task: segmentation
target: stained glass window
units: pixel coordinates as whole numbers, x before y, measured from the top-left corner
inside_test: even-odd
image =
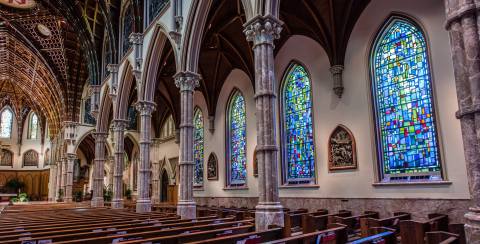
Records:
[[[34,113],[32,113],[30,117],[29,126],[29,139],[38,139],[39,130],[38,121],[39,123],[37,115]]]
[[[91,111],[91,101],[92,97],[90,96],[86,98],[84,102],[84,123],[93,125],[96,124],[96,119],[92,116]]]
[[[227,177],[229,186],[242,186],[246,184],[247,171],[246,168],[246,113],[244,97],[242,95],[239,91],[235,91],[231,98],[228,109],[228,136],[227,134],[228,142],[228,148],[229,162],[227,165]]]
[[[412,22],[403,18],[393,18],[383,31],[376,42],[372,59],[373,84],[372,91],[375,99],[377,130],[377,136],[379,144],[379,159],[382,176],[384,181],[392,180],[392,177],[409,180],[414,179],[439,179],[441,169],[432,92],[430,70],[425,37],[420,29]],[[436,177],[418,178],[411,175],[431,175]]]
[[[137,130],[137,111],[134,106],[135,105],[130,105],[127,112],[128,120],[129,120],[128,122],[127,129],[130,130]]]
[[[194,136],[194,160],[195,164],[194,177],[194,186],[203,186],[204,158],[204,128],[203,115],[201,110],[197,108],[194,115],[194,129],[195,127]]]
[[[103,78],[107,77],[110,73],[107,67],[108,65],[113,63],[113,56],[111,50],[110,43],[110,39],[108,35],[106,33],[105,35],[103,47],[104,59],[103,67],[104,73]]]
[[[150,0],[149,6],[148,7],[149,19],[149,23],[151,23],[165,7],[169,1],[170,0]]]
[[[1,112],[0,117],[0,138],[11,138],[13,119],[13,112],[8,108],[6,108]]]
[[[292,64],[285,78],[282,97],[283,99],[283,136],[285,145],[283,148],[284,177],[285,183],[295,184],[315,182],[314,140],[313,135],[312,110],[311,83],[308,75],[304,67],[298,64]]]
[[[132,32],[133,32],[134,16],[133,9],[131,5],[132,4],[128,4],[126,9],[124,13],[123,21],[123,25],[122,36],[123,36],[122,41],[122,56],[126,54],[126,53],[130,47],[129,37]]]

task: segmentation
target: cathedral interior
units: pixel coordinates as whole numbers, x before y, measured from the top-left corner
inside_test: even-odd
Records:
[[[422,244],[445,243],[480,243],[480,1],[470,0],[97,0],[0,0],[0,243],[388,243]]]

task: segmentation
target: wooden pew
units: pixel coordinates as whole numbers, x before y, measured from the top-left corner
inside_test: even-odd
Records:
[[[305,216],[310,214],[316,216],[328,214],[328,210],[319,210],[316,212],[310,213],[309,214],[307,209],[302,209],[298,210],[284,213],[284,221],[285,231],[284,236],[291,236],[293,232],[294,233],[301,232],[305,227],[306,222],[304,222],[304,220]]]
[[[188,242],[186,243],[195,244],[228,244],[233,243],[250,241],[254,243],[262,243],[279,239],[283,238],[283,228],[273,228],[268,230],[251,232],[239,234],[225,236],[198,241]]]
[[[385,227],[395,229],[396,234],[397,233],[399,232],[399,224],[401,220],[409,220],[411,219],[411,215],[410,213],[400,212],[396,212],[395,211],[394,216],[381,219],[371,218],[364,218],[360,219],[361,236],[364,237],[368,236],[368,230],[373,227]]]
[[[284,238],[273,241],[267,242],[270,244],[297,244],[310,243],[333,244],[343,244],[348,242],[348,236],[346,226],[339,224],[331,224],[328,229],[299,235]]]
[[[426,232],[426,244],[459,244],[459,236],[455,234],[447,232],[439,231],[435,231],[431,232]]]
[[[339,216],[340,217],[347,217],[352,215],[351,211],[345,210],[341,210],[337,213],[318,215],[316,213],[305,215],[303,216],[302,223],[303,229],[303,233],[309,233],[327,229],[327,226],[333,222],[333,217]],[[321,211],[318,212],[321,213]]]
[[[233,221],[230,217],[229,221],[223,221],[220,223],[216,223],[215,220],[199,222],[192,221],[188,223],[173,224],[165,225],[153,225],[146,227],[129,228],[110,230],[104,230],[93,232],[87,232],[75,234],[70,234],[50,236],[45,236],[41,238],[37,238],[36,240],[50,240],[56,243],[89,243],[93,244],[110,243],[115,240],[128,240],[140,238],[144,239],[147,238],[151,238],[159,236],[167,236],[178,235],[182,233],[225,228],[231,228],[238,226],[252,225],[250,221]],[[5,242],[1,242],[6,244],[11,243],[18,243],[18,239],[17,241]]]
[[[369,228],[368,234],[367,236],[354,240],[348,243],[351,244],[377,243],[388,244],[397,244],[397,241],[395,233],[395,229],[393,229],[382,227],[374,227],[370,229]]]
[[[425,233],[432,231],[448,231],[448,216],[441,214],[428,214],[428,220],[424,221],[404,220],[400,222],[400,233],[401,239],[403,243],[416,244],[423,244],[425,241]]]
[[[366,211],[362,214],[354,216],[343,217],[339,216],[333,216],[333,223],[339,223],[347,226],[347,231],[348,229],[349,234],[353,233],[358,229],[360,229],[360,219],[365,218],[379,218],[379,213],[374,211]]]
[[[454,224],[449,224],[448,228],[448,232],[458,235],[458,243],[461,244],[466,244],[465,229],[464,230],[465,225],[462,223],[452,223]]]

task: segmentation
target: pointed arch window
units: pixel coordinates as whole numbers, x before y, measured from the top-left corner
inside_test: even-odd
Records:
[[[30,114],[28,128],[29,129],[28,134],[28,139],[30,139],[34,140],[39,139],[39,120],[37,115],[35,115],[37,114],[33,112]]]
[[[170,114],[165,121],[162,126],[160,133],[160,138],[165,140],[169,139],[174,138],[175,134],[175,123],[173,119],[173,116]]]
[[[194,177],[194,187],[203,187],[204,163],[204,123],[202,111],[198,108],[195,109],[194,118],[194,160],[195,164]]]
[[[34,166],[38,167],[38,163],[39,159],[38,154],[36,151],[32,150],[29,150],[23,154],[23,166]]]
[[[376,133],[380,180],[384,182],[397,181],[417,181],[442,180],[440,157],[432,88],[432,83],[426,39],[420,27],[414,22],[403,17],[394,16],[389,20],[379,34],[373,47],[371,60],[372,80],[372,93],[374,100],[374,108],[376,123]]]
[[[310,184],[315,183],[315,160],[312,112],[312,105],[311,84],[309,76],[305,68],[301,65],[297,63],[292,63],[287,72],[283,82],[281,97],[282,97],[282,112],[283,116],[282,125],[283,129],[281,131],[284,143],[282,155],[283,167],[283,176],[284,184]]]
[[[7,107],[8,108],[3,109],[0,114],[0,138],[10,138],[12,133],[13,117],[13,113],[11,109]]]
[[[0,166],[12,166],[13,168],[13,153],[10,151],[6,149],[0,149]]]
[[[227,113],[228,117],[227,122],[227,136],[228,140],[227,145],[227,153],[228,157],[227,164],[227,187],[241,187],[246,186],[247,173],[246,166],[246,114],[245,101],[243,95],[237,90],[235,90],[232,95],[228,105],[228,109]]]
[[[87,97],[86,97],[84,101],[84,121],[82,121],[86,124],[94,125],[96,124],[96,120],[94,116],[91,113],[91,101],[92,97],[91,95]]]
[[[126,5],[126,8],[124,12],[123,18],[122,39],[122,46],[121,44],[122,50],[122,56],[126,54],[130,47],[129,37],[130,35],[133,31],[134,20],[134,16],[133,9],[130,3]]]

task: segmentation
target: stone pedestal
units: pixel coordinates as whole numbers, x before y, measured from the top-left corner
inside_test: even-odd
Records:
[[[115,209],[123,208],[123,180],[124,160],[124,156],[125,152],[124,147],[124,132],[127,124],[127,120],[114,120],[113,124],[114,136],[115,146],[114,144],[115,154],[114,158],[113,181],[113,197],[111,207]]]
[[[193,173],[195,164],[194,161],[194,154],[193,149],[194,145],[193,138],[194,128],[193,119],[194,115],[193,96],[194,89],[199,86],[200,75],[189,72],[180,72],[174,76],[176,86],[180,89],[181,108],[180,139],[180,147],[179,168],[180,172],[179,199],[177,210],[177,214],[183,219],[192,219],[196,218],[196,204],[193,198]]]
[[[104,183],[104,174],[105,152],[105,144],[108,134],[103,132],[94,132],[95,144],[95,153],[93,177],[93,182],[92,186],[93,194],[91,204],[92,207],[103,207],[104,205],[103,193]]]
[[[151,212],[151,201],[149,192],[150,182],[150,176],[151,172],[150,165],[150,155],[151,133],[151,121],[152,113],[155,108],[155,103],[148,101],[138,101],[136,108],[140,114],[141,125],[140,132],[140,157],[138,171],[138,178],[137,191],[138,197],[136,203],[136,210],[138,213]]]
[[[256,230],[265,230],[271,225],[284,226],[282,207],[279,201],[278,186],[278,171],[277,167],[278,163],[278,146],[276,132],[277,125],[276,118],[276,81],[274,75],[274,39],[278,39],[282,28],[282,22],[273,16],[258,16],[246,23],[244,32],[248,40],[254,43],[253,47],[255,63],[255,93],[257,127],[257,141],[256,154],[258,163],[259,203],[256,208]]]

